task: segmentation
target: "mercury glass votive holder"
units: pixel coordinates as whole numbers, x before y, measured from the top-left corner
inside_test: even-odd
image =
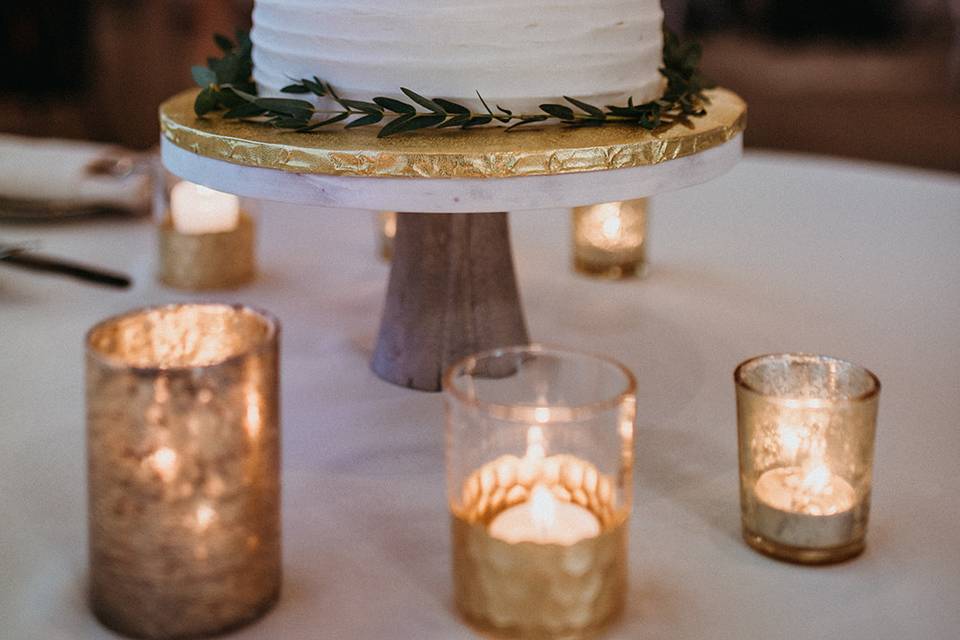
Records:
[[[574,267],[576,271],[589,276],[614,280],[642,276],[646,267],[646,253],[648,198],[627,201],[606,203],[574,208],[573,216]]]
[[[235,228],[209,233],[186,233],[177,229],[170,214],[164,217],[159,226],[159,279],[165,286],[188,291],[199,291],[237,288],[252,281],[256,275],[255,252],[255,224],[253,218],[247,213],[241,210]]]
[[[164,640],[204,637],[242,626],[264,614],[277,600],[281,586],[278,367],[278,323],[271,317],[247,307],[219,305],[176,305],[138,310],[106,320],[91,329],[86,339],[86,383],[90,578],[90,606],[100,622],[127,636]]]
[[[846,560],[863,552],[869,514],[876,422],[880,389],[879,379],[865,368],[832,357],[800,354],[779,354],[756,357],[739,365],[734,373],[737,402],[742,526],[744,540],[756,550],[779,559],[804,564],[825,564]]]
[[[528,638],[577,638],[593,634],[615,619],[624,606],[627,576],[627,534],[632,496],[633,439],[636,410],[636,384],[631,371],[609,359],[534,345],[490,351],[467,358],[449,368],[443,379],[446,409],[448,498],[452,523],[455,605],[467,621],[488,634]]]
[[[397,212],[390,211],[388,212],[378,212],[375,216],[375,233],[377,249],[377,254],[384,262],[389,262],[393,259],[394,249],[394,245],[397,229]]]

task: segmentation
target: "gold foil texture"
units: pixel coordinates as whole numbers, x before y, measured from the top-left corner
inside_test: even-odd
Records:
[[[648,166],[692,155],[723,144],[742,133],[746,126],[747,105],[739,96],[723,88],[707,92],[711,102],[704,117],[691,118],[688,125],[679,124],[652,132],[630,125],[610,125],[594,128],[574,128],[552,125],[506,133],[501,127],[487,127],[470,130],[425,130],[378,140],[376,127],[350,129],[332,128],[305,134],[279,130],[266,124],[224,120],[217,114],[198,119],[193,110],[196,89],[181,93],[160,106],[161,133],[172,144],[202,156],[247,166],[306,174],[375,177],[454,178],[499,178],[573,173]]]
[[[501,635],[528,638],[574,638],[588,636],[605,626],[621,612],[625,602],[627,573],[627,508],[616,508],[613,497],[613,481],[598,472],[592,464],[569,455],[558,455],[545,459],[539,477],[527,477],[528,464],[513,456],[504,456],[478,469],[464,485],[461,505],[452,508],[455,602],[465,619],[480,629]],[[602,524],[601,535],[569,545],[526,543],[511,544],[488,534],[488,525],[501,511],[525,501],[535,484],[547,485],[557,499],[572,502],[590,510]]]
[[[184,234],[176,230],[169,215],[165,217],[159,228],[159,251],[160,261],[158,277],[163,284],[174,288],[194,291],[235,288],[252,281],[256,275],[255,256],[255,224],[248,214],[241,212],[237,228],[226,232],[201,234]]]
[[[281,586],[278,367],[277,326],[273,320],[247,308],[221,305],[180,305],[142,310],[108,320],[93,328],[87,336],[86,369],[90,579],[90,604],[97,617],[110,628],[133,637],[161,639],[202,637],[237,627],[259,617],[275,603]]]

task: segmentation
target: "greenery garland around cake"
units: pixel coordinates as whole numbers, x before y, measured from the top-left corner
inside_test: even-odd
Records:
[[[680,123],[689,123],[689,118],[703,116],[709,100],[704,91],[710,87],[698,69],[703,51],[698,43],[682,41],[673,33],[665,28],[662,75],[666,78],[666,89],[661,99],[634,105],[632,97],[626,105],[600,107],[572,97],[565,97],[566,104],[541,104],[539,113],[518,113],[498,105],[492,110],[478,92],[484,111],[478,112],[450,100],[426,97],[406,88],[400,88],[409,101],[377,96],[370,101],[342,98],[331,85],[317,77],[300,79],[281,90],[289,94],[308,94],[333,100],[340,109],[319,109],[310,102],[302,99],[259,97],[252,76],[252,44],[248,32],[238,31],[234,40],[219,34],[215,36],[215,42],[224,55],[220,58],[209,58],[207,66],[195,66],[192,70],[194,79],[202,88],[195,101],[195,113],[201,117],[212,112],[222,112],[223,118],[252,120],[266,123],[278,128],[300,132],[307,132],[345,121],[345,128],[352,128],[383,124],[378,134],[381,138],[414,130],[455,128],[468,129],[497,122],[509,130],[526,125],[554,122],[574,127],[595,127],[610,124],[629,124],[652,130]]]

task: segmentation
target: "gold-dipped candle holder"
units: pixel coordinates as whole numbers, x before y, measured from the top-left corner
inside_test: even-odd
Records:
[[[177,230],[169,213],[164,217],[159,228],[159,254],[160,258],[159,279],[165,285],[182,290],[197,291],[236,288],[248,283],[254,279],[256,274],[255,253],[255,224],[253,218],[247,213],[241,210],[235,227],[231,230],[209,233],[185,233]]]
[[[839,562],[858,555],[864,549],[869,514],[874,445],[880,383],[872,373],[862,367],[830,357],[799,354],[782,354],[757,357],[740,364],[734,374],[737,396],[742,526],[744,540],[753,548],[772,557],[801,564],[822,564]]]
[[[618,616],[625,603],[627,572],[627,527],[631,509],[632,445],[636,407],[634,378],[626,368],[606,359],[534,346],[498,350],[468,358],[449,369],[444,379],[448,436],[447,471],[453,542],[454,591],[457,608],[468,622],[487,633],[528,638],[585,637],[603,628]]]
[[[574,265],[575,270],[587,276],[615,280],[643,276],[646,266],[648,198],[620,202],[613,202],[575,208],[572,215],[573,227]]]
[[[275,603],[281,586],[278,367],[278,325],[273,318],[246,307],[219,305],[178,305],[140,310],[106,320],[87,333],[86,372],[90,577],[90,606],[103,624],[125,635],[161,640],[202,637],[230,630],[258,618]]]

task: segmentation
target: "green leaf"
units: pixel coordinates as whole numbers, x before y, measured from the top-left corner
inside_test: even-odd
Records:
[[[302,79],[301,83],[305,86],[315,95],[319,97],[324,97],[328,95],[328,89],[324,82],[315,76],[312,80],[308,79]]]
[[[310,89],[306,86],[302,84],[292,84],[286,86],[281,89],[281,92],[291,94],[302,94],[311,93]]]
[[[468,109],[468,112],[455,115],[442,124],[441,124],[436,128],[440,129],[457,127],[461,127],[469,121],[471,117],[471,114]]]
[[[379,112],[366,115],[350,122],[346,127],[348,129],[376,124],[383,120],[384,116],[383,112]]]
[[[196,65],[191,68],[192,77],[198,86],[206,87],[217,82],[217,75],[210,69],[200,65]]]
[[[386,109],[395,113],[404,114],[412,114],[416,112],[416,108],[413,106],[398,100],[386,97],[377,97],[372,100],[377,104]]]
[[[503,108],[503,107],[498,104],[499,105],[496,105],[498,110],[508,116],[512,116],[514,114],[511,110]]]
[[[305,113],[309,116],[314,112],[314,107],[310,102],[302,100],[278,98],[254,98],[254,104],[268,111],[280,113],[290,116],[295,117]]]
[[[510,131],[522,126],[531,124],[538,123],[549,120],[550,116],[544,115],[532,115],[524,117],[518,122],[506,128],[506,131]]]
[[[464,106],[451,101],[440,98],[438,98],[433,100],[449,114],[460,114],[462,115],[471,113],[470,109]]]
[[[401,88],[401,91],[411,99],[418,104],[437,114],[443,114],[444,112],[443,108],[434,101],[406,88]]]
[[[463,124],[463,128],[466,129],[489,124],[493,121],[493,116],[481,114],[473,117]]]
[[[345,120],[351,116],[351,114],[347,112],[343,112],[328,119],[302,127],[296,130],[299,132],[307,132]]]
[[[476,92],[483,106],[489,115],[493,118],[503,123],[509,122],[511,118],[508,116],[501,116],[495,115],[485,100],[479,92]]]
[[[387,132],[389,126],[382,129],[378,137],[385,137],[399,133],[406,132],[433,127],[443,122],[447,118],[441,114],[433,115],[420,115],[407,119],[407,116],[401,116],[389,124],[394,125],[398,120],[405,120],[402,124]]]
[[[571,108],[564,105],[552,104],[543,104],[539,106],[541,110],[556,118],[563,120],[573,120],[575,116],[574,112]]]
[[[212,88],[208,87],[200,91],[195,100],[194,106],[194,110],[197,116],[201,117],[217,109],[218,103],[215,91]]]
[[[566,96],[563,98],[586,113],[597,118],[606,118],[603,110],[595,106],[574,98]]]
[[[346,99],[341,99],[340,103],[347,108],[361,111],[368,114],[378,114],[382,115],[384,109],[378,104],[370,102]]]
[[[223,117],[227,119],[242,118],[254,117],[264,115],[266,111],[254,103],[245,102],[231,109],[225,113]]]
[[[378,138],[384,138],[400,131],[404,125],[416,116],[413,114],[405,114],[397,117],[383,127],[378,134]]]
[[[228,37],[217,32],[214,36],[214,40],[217,46],[225,53],[231,53],[236,46],[232,40]]]

